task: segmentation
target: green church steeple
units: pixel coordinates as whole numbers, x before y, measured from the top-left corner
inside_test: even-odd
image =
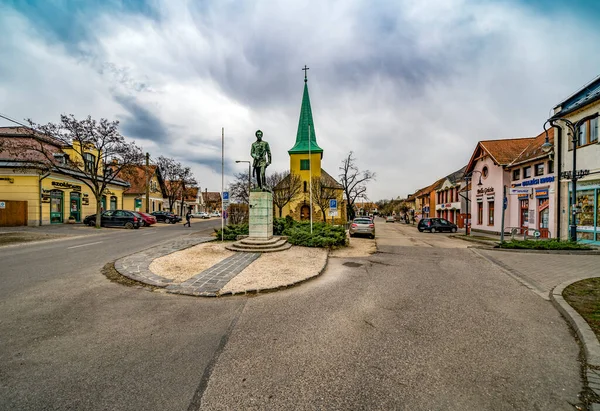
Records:
[[[321,153],[322,158],[323,149],[319,147],[316,141],[316,136],[313,119],[307,84],[306,70],[309,69],[305,66],[304,70],[305,72],[305,77],[304,82],[305,82],[300,115],[295,146],[287,152],[290,154],[305,154],[309,153],[309,144],[310,144],[310,153]],[[309,140],[309,125],[310,127],[310,143]]]

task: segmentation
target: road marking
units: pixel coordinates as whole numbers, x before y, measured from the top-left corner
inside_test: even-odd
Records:
[[[87,243],[89,244],[84,244],[68,247],[67,248],[67,249],[71,249],[76,248],[88,246],[102,243],[104,241],[97,241],[99,242]]]

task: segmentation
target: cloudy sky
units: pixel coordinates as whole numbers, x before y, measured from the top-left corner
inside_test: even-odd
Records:
[[[303,87],[303,65],[309,65],[309,87],[318,143],[324,149],[323,168],[336,177],[343,156],[354,150],[360,168],[377,172],[377,180],[369,185],[368,196],[373,200],[406,195],[464,166],[479,140],[537,135],[554,105],[600,74],[600,3],[594,0],[396,0],[392,1],[356,0],[247,0],[0,0],[0,113],[19,120],[30,118],[37,122],[57,121],[62,113],[120,120],[122,133],[156,157],[166,154],[192,167],[202,189],[219,192],[221,183],[221,127],[225,129],[226,182],[245,167],[234,160],[247,160],[255,129],[262,129],[274,156],[270,171],[289,168],[288,150],[294,145]]]

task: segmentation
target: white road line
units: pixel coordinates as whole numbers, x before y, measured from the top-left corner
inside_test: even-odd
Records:
[[[84,244],[68,247],[67,248],[67,249],[71,249],[76,248],[88,246],[102,243],[104,241],[97,241],[99,242],[87,243],[89,244]]]

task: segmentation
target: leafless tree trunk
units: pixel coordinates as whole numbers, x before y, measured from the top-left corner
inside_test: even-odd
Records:
[[[343,187],[346,199],[347,215],[349,220],[353,219],[355,215],[354,210],[354,204],[357,199],[366,199],[366,183],[375,179],[376,175],[375,173],[368,170],[361,172],[358,168],[352,151],[350,151],[347,156],[342,162],[342,166],[339,168],[340,170],[339,180]]]
[[[161,156],[157,160],[157,165],[161,173],[164,184],[163,191],[168,201],[169,207],[169,211],[173,213],[173,206],[178,199],[182,198],[182,210],[183,208],[183,198],[186,186],[192,186],[197,184],[190,168],[184,166],[172,158]]]
[[[325,178],[321,176],[322,177],[312,177],[312,197],[313,205],[316,205],[320,210],[322,214],[323,218],[323,222],[326,222],[326,212],[329,208],[329,199],[337,199],[337,191],[336,187],[331,187]]]
[[[300,176],[285,170],[284,172],[274,172],[267,177],[267,182],[270,187],[273,187],[273,202],[278,208],[280,219],[282,216],[282,209],[301,194],[302,188],[302,180]]]

